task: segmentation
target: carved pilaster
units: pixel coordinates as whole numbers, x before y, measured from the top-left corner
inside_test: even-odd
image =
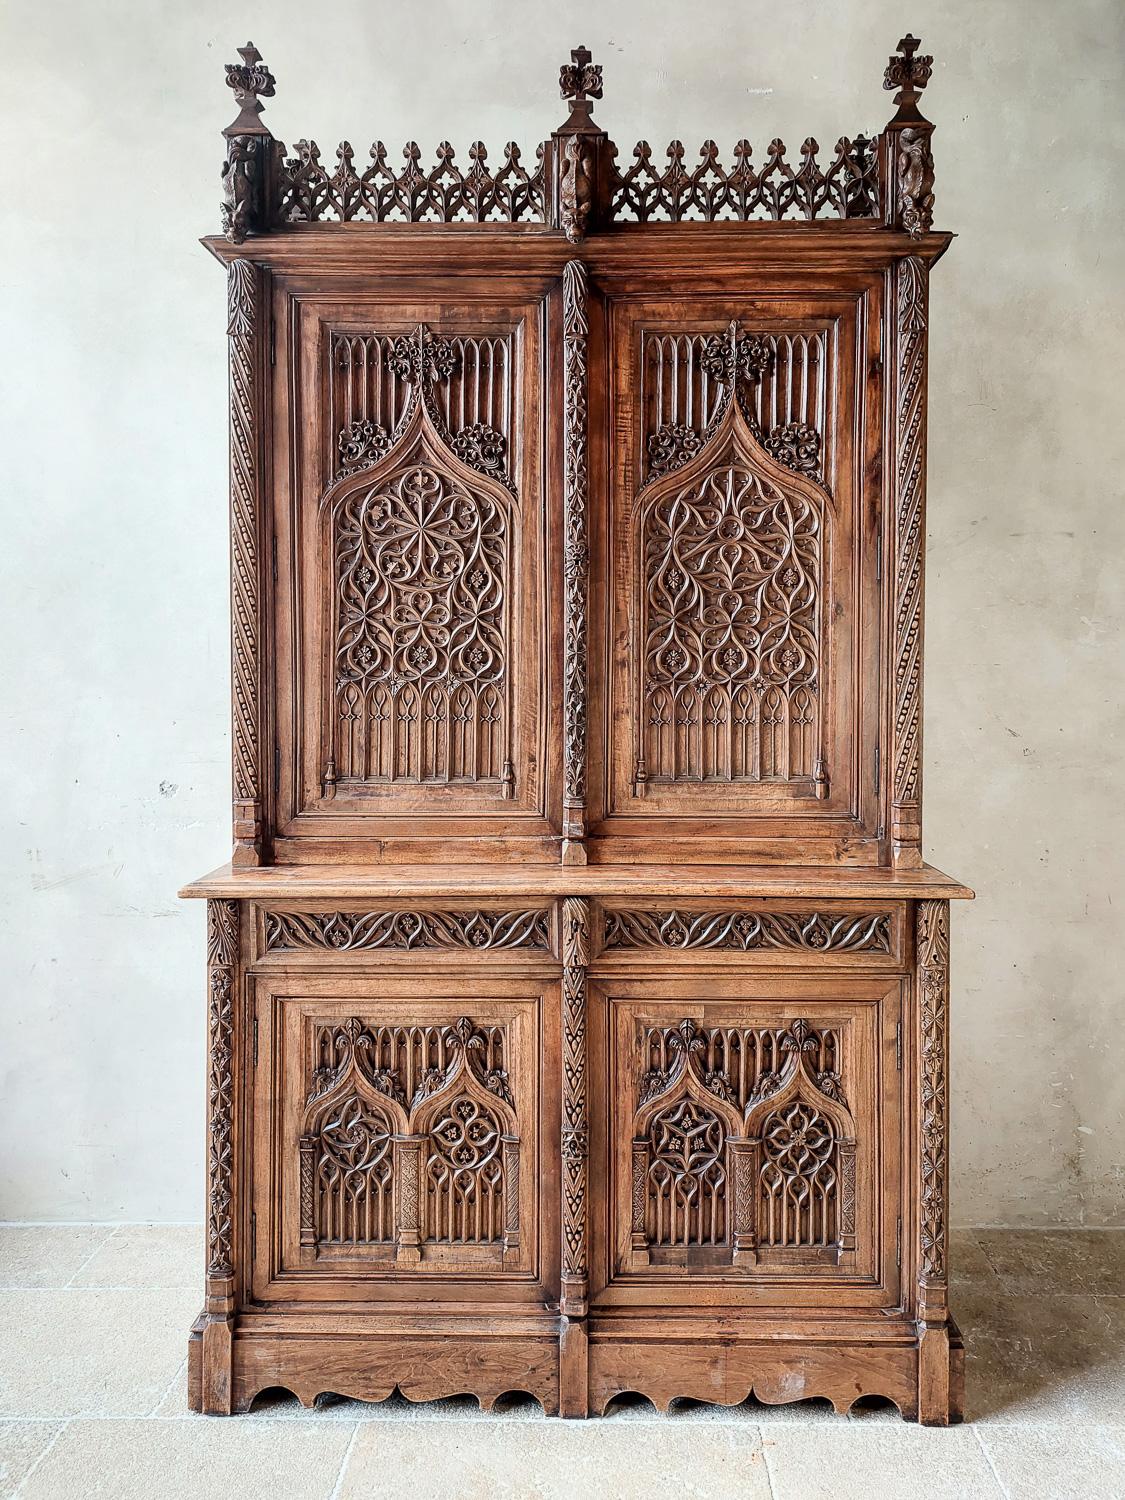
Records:
[[[587,972],[590,958],[590,902],[576,898],[563,901],[562,914],[563,992],[562,999],[562,1052],[563,1078],[561,1131],[563,1199],[562,1290],[561,1310],[566,1316],[583,1317],[587,1309],[588,1267],[587,1226],[588,1122],[586,1055]]]
[[[236,1029],[235,1012],[239,958],[239,907],[235,901],[208,901],[207,906],[208,989],[207,1228],[207,1264],[203,1340],[203,1411],[222,1413],[230,1410],[230,1357],[234,1307],[234,1053]]]
[[[314,1201],[314,1155],[317,1142],[315,1136],[302,1136],[299,1145],[300,1169],[300,1247],[305,1248],[315,1248],[317,1243]]]
[[[518,1136],[506,1135],[502,1139],[503,1163],[503,1186],[504,1230],[503,1253],[506,1261],[518,1262],[520,1241],[519,1222],[519,1160],[520,1144]]]
[[[587,272],[584,263],[572,260],[565,266],[563,278],[564,394],[564,813],[562,857],[564,863],[585,863],[588,714],[588,591],[589,557],[588,523],[587,346],[588,335]]]
[[[927,899],[916,904],[919,1126],[919,1320],[926,1322],[945,1321],[947,1292],[948,1090],[949,902]]]
[[[262,589],[260,571],[261,502],[261,445],[263,275],[254,263],[238,259],[230,265],[228,284],[228,321],[230,389],[230,476],[232,583],[233,801],[234,865],[260,865],[264,859],[263,797],[261,760],[263,738],[261,688]]]
[[[884,89],[895,89],[896,114],[883,132],[881,178],[884,196],[884,222],[917,238],[933,227],[934,167],[930,141],[934,127],[919,111],[918,101],[932,73],[933,57],[916,55],[920,41],[909,34],[899,42],[897,53],[890,58],[884,77]]]
[[[649,1145],[646,1138],[635,1138],[632,1143],[631,1164],[632,1179],[631,1186],[631,1262],[634,1267],[646,1266],[650,1260],[646,1228],[647,1186],[649,1162]]]
[[[893,580],[892,622],[893,684],[890,769],[891,781],[891,834],[893,863],[900,868],[921,867],[922,725],[922,652],[923,648],[928,272],[922,258],[911,256],[897,262],[894,273],[895,326]]]
[[[856,1142],[852,1140],[841,1140],[839,1148],[839,1224],[838,1241],[841,1252],[854,1252],[856,1245],[855,1210],[856,1182]]]
[[[730,1175],[733,1186],[733,1241],[732,1262],[735,1266],[750,1267],[756,1263],[756,1198],[759,1169],[760,1143],[756,1140],[731,1139],[728,1143],[731,1165]]]
[[[413,1265],[420,1261],[421,1223],[421,1203],[420,1190],[421,1154],[425,1138],[419,1135],[395,1137],[395,1166],[397,1237],[396,1260],[398,1264]]]

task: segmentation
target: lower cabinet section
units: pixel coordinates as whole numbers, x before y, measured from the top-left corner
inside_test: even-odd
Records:
[[[506,1391],[525,1391],[564,1416],[598,1414],[622,1391],[639,1391],[663,1408],[678,1395],[726,1403],[828,1397],[843,1411],[860,1396],[887,1396],[906,1416],[944,1423],[959,1417],[960,1340],[945,1303],[947,905],[933,900],[853,909],[840,902],[622,909],[611,901],[539,899],[516,911],[451,897],[437,906],[367,910],[212,900],[209,911],[210,1019],[208,1300],[190,1341],[192,1406],[211,1412],[245,1411],[262,1388],[285,1385],[308,1403],[326,1391],[378,1401],[397,1388],[416,1401],[469,1391],[488,1406]]]

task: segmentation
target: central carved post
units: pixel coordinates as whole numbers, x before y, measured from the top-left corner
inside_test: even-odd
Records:
[[[560,1402],[563,1416],[586,1416],[588,1404],[587,1316],[588,1306],[588,1216],[587,1205],[589,1141],[586,1064],[587,1008],[587,974],[590,958],[590,908],[588,900],[568,897],[562,904],[563,993],[562,998],[562,1109],[561,1132],[562,1178],[562,1257],[560,1365]]]
[[[588,518],[588,361],[588,286],[586,266],[580,261],[570,261],[563,270],[564,469],[564,790],[562,863],[585,864],[588,709],[588,589],[589,563]]]

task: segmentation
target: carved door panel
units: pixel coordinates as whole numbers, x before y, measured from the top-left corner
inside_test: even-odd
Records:
[[[703,975],[703,965],[695,977],[607,979],[601,989],[610,1099],[594,1138],[609,1184],[594,1265],[601,1268],[601,1303],[680,1302],[819,1305],[828,1296],[834,1303],[895,1305],[897,1293],[895,1198],[901,1150],[896,1039],[900,1010],[900,981],[832,975],[823,979]]]
[[[282,977],[271,974],[257,980],[258,1046],[256,1138],[271,1168],[256,1175],[255,1288],[262,1299],[344,1297],[418,1299],[457,1295],[456,1282],[481,1283],[474,1294],[505,1301],[533,1299],[536,1280],[551,1269],[541,1266],[538,1163],[552,1085],[544,1081],[538,1034],[555,1010],[554,989],[535,979],[466,979],[450,973],[385,979],[326,978],[308,971]]]
[[[682,857],[875,863],[879,855],[875,750],[878,719],[878,287],[829,296],[711,296],[668,303],[616,299],[609,305],[611,434],[609,511],[597,533],[606,612],[597,627],[608,642],[609,679],[595,708],[594,779],[602,797],[594,833],[615,839],[615,857],[653,857],[627,851],[675,837]]]
[[[551,522],[543,459],[542,360],[547,305],[538,298],[491,303],[449,301],[447,293],[413,284],[393,301],[293,301],[278,394],[276,467],[282,480],[291,467],[291,502],[278,516],[279,826],[282,857],[319,858],[350,857],[383,858],[385,841],[405,840],[404,854],[436,855],[448,837],[544,840],[551,834],[550,789],[559,756],[544,709],[550,685],[547,584],[543,562]]]

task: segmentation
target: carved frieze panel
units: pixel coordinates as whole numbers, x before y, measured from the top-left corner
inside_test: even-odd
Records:
[[[385,1246],[403,1264],[415,1264],[429,1244],[495,1246],[502,1255],[518,1247],[518,1135],[514,1099],[507,1069],[507,1038],[504,1026],[479,1027],[467,1016],[450,1025],[383,1025],[352,1017],[341,1023],[314,1026],[302,1132],[299,1144],[301,1180],[301,1244],[314,1250],[338,1246]]]
[[[889,913],[837,914],[736,911],[681,911],[674,909],[631,910],[613,909],[606,913],[603,944],[606,950],[635,949],[650,947],[747,952],[763,949],[789,949],[808,952],[836,952],[891,953],[891,917]]]
[[[443,948],[489,950],[519,948],[548,953],[551,947],[549,911],[543,909],[503,911],[460,910],[410,911],[338,911],[305,913],[267,912],[265,916],[265,947],[267,952],[307,949],[325,949],[337,952],[373,950],[408,951]]]

